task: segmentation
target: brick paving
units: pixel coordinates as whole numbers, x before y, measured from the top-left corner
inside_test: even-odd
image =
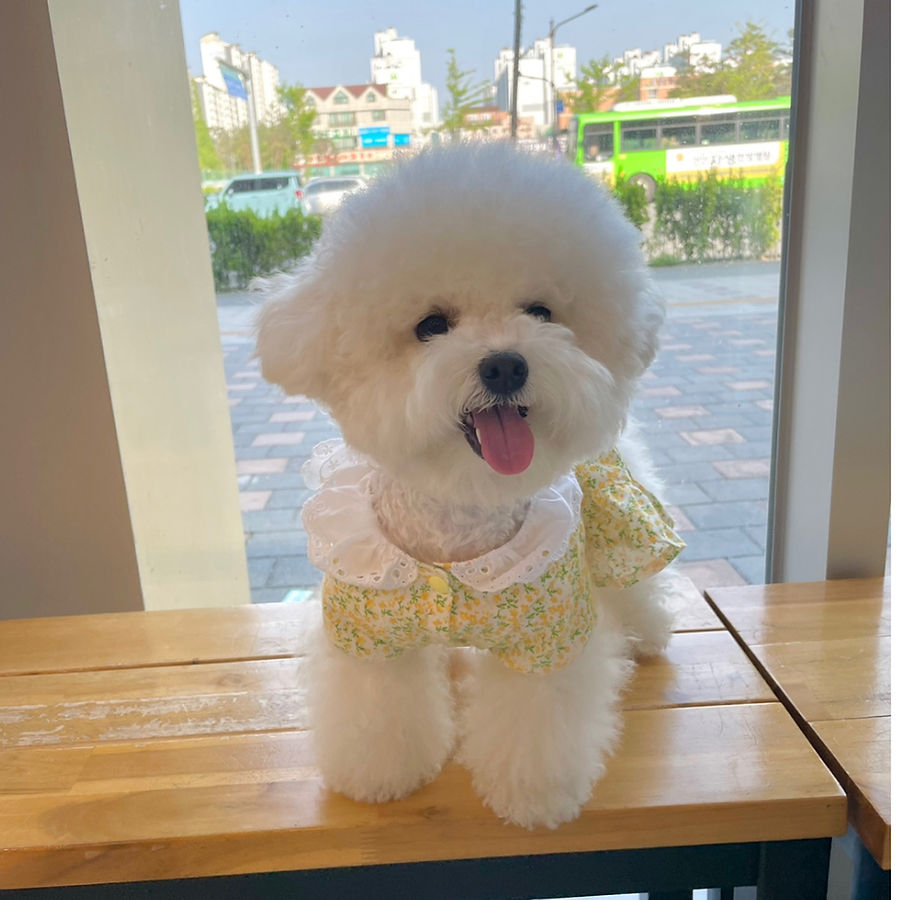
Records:
[[[736,302],[731,306],[691,300],[693,293],[710,291],[708,281],[718,285],[718,296],[729,298],[727,279],[714,272],[712,278],[677,284],[682,275],[675,271],[666,282],[667,292],[686,301],[670,311],[658,358],[643,380],[633,408],[667,488],[667,501],[687,546],[681,557],[681,569],[702,588],[719,585],[763,582],[764,571],[776,321],[775,302]],[[298,513],[308,496],[299,471],[315,444],[339,433],[330,418],[305,398],[289,398],[262,380],[247,327],[249,307],[241,298],[220,297],[219,315],[237,465],[238,480],[253,602],[303,599],[320,578],[306,556],[306,540]],[[752,290],[756,285],[745,282],[738,292]],[[765,271],[771,287],[773,269]]]

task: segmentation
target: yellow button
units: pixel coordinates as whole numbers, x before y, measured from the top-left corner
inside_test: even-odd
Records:
[[[435,575],[433,575],[428,577],[427,581],[431,589],[440,594],[448,593],[450,589],[449,583],[445,579]]]

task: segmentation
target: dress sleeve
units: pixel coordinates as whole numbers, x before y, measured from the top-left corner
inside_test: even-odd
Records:
[[[655,496],[634,479],[618,452],[614,451],[576,466],[575,472],[583,492],[581,512],[586,534],[587,559],[593,582],[598,586],[628,587],[662,570],[681,552],[685,545],[674,529],[673,521]]]

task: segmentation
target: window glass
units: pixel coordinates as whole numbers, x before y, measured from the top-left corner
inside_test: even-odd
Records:
[[[279,190],[287,188],[290,182],[289,176],[273,178],[273,177],[258,179],[255,183],[255,190]]]
[[[664,148],[693,145],[697,143],[696,120],[692,119],[688,121],[684,119],[664,120],[661,125],[661,143]]]
[[[740,141],[778,140],[780,136],[780,122],[778,117],[767,113],[752,112],[740,114]]]
[[[637,127],[632,125],[622,127],[621,148],[623,152],[632,152],[642,150],[656,149],[659,145],[657,129],[654,123],[652,127],[643,123]]]
[[[568,58],[554,61],[553,79],[563,108],[556,116],[550,102],[548,61],[542,55],[540,15],[526,3],[518,86],[518,142],[527,152],[559,158],[611,189],[640,235],[653,286],[668,306],[656,360],[638,385],[630,416],[641,425],[669,507],[688,546],[679,567],[700,586],[763,580],[778,308],[782,209],[789,112],[779,108],[721,110],[704,100],[702,111],[677,108],[682,99],[734,93],[741,103],[789,95],[792,9],[774,0],[733,0],[724,26],[690,1],[674,16],[661,8],[657,46],[637,8],[625,10],[612,28],[609,9],[596,8],[560,27],[553,45]],[[359,188],[352,176],[378,177],[403,158],[435,145],[510,140],[512,75],[510,15],[497,4],[488,4],[476,30],[485,39],[473,42],[471,22],[440,15],[424,3],[413,21],[397,5],[379,6],[376,20],[335,12],[326,5],[303,23],[302,48],[288,32],[270,41],[263,20],[297,0],[281,0],[240,10],[208,0],[180,0],[189,68],[200,93],[195,119],[198,130],[205,114],[213,150],[201,164],[205,192],[219,191],[236,176],[254,172],[247,119],[241,102],[213,89],[217,71],[201,53],[212,33],[275,66],[278,86],[302,86],[317,115],[301,141],[302,121],[267,118],[268,94],[258,105],[262,174],[235,185],[234,207],[269,204],[290,191],[253,196],[254,181],[297,168],[303,176],[303,197],[285,221],[287,255],[297,246],[295,210],[318,217],[344,190]],[[288,397],[264,381],[253,353],[251,281],[228,255],[239,242],[211,234],[226,368],[255,602],[305,599],[316,589],[321,574],[310,563],[298,510],[307,494],[300,471],[317,442],[338,436],[337,424],[309,398]],[[448,113],[450,66],[446,47],[455,47],[455,62],[473,86],[485,82],[491,95],[474,105],[491,109],[454,120]],[[749,42],[769,58],[766,78],[752,77],[762,67],[735,58]],[[271,261],[272,269],[288,270],[308,252],[312,239],[293,257]],[[697,64],[698,40],[721,58]],[[548,226],[545,235],[551,250],[560,230]],[[221,229],[211,200],[209,223]],[[559,21],[578,10],[556,10]],[[320,223],[303,222],[312,235]],[[767,27],[750,26],[765,16]]]
[[[613,124],[601,124],[599,125],[586,125],[584,131],[584,158],[586,162],[608,160],[613,155]]]
[[[700,125],[700,143],[704,145],[713,144],[735,143],[737,140],[737,123],[733,120],[714,120]]]

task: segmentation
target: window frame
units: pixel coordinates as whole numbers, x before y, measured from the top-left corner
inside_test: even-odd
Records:
[[[797,0],[790,132],[794,137],[788,162],[783,245],[766,570],[767,582],[790,582],[884,575],[890,515],[890,245],[890,192],[883,189],[890,162],[890,9],[876,0],[851,5],[839,0]]]

